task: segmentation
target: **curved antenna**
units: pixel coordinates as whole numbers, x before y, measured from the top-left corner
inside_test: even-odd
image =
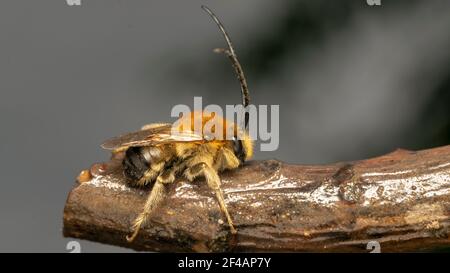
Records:
[[[217,25],[222,33],[225,39],[229,49],[218,48],[213,50],[216,53],[223,53],[227,55],[231,62],[241,86],[242,99],[242,103],[244,107],[244,114],[245,118],[244,125],[246,130],[248,131],[249,115],[246,109],[250,102],[249,90],[244,73],[233,47],[233,46],[228,34],[223,25],[213,12],[206,6],[202,5],[201,8],[208,13]]]

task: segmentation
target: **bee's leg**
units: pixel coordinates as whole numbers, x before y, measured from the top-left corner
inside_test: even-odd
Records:
[[[158,163],[153,163],[140,179],[136,181],[131,181],[128,183],[132,186],[138,186],[138,187],[147,185],[155,180],[161,172],[165,165],[165,163],[164,162],[160,162]]]
[[[146,130],[155,128],[164,126],[171,125],[170,123],[150,123],[152,124],[147,124],[141,127],[141,130]]]
[[[149,196],[144,206],[143,212],[135,219],[133,226],[133,232],[131,236],[127,236],[126,238],[128,242],[132,242],[137,236],[142,225],[145,225],[151,214],[159,204],[163,201],[166,194],[165,184],[172,183],[175,181],[175,173],[173,169],[168,169],[158,176]]]
[[[208,185],[214,192],[219,203],[220,208],[225,215],[231,231],[231,233],[236,234],[237,232],[234,226],[231,218],[226,206],[220,186],[220,178],[216,170],[211,167],[205,163],[201,162],[194,165],[186,170],[185,174],[187,178],[191,181],[195,179],[196,177],[201,176],[205,177],[206,181]]]
[[[240,166],[240,161],[230,149],[225,148],[221,148],[217,154],[217,157],[215,158],[214,165],[214,169],[221,171],[223,170],[230,169],[234,169]]]

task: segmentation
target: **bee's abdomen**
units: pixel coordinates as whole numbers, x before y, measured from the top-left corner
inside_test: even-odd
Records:
[[[124,171],[124,174],[126,177],[135,181],[141,179],[146,171],[148,170],[150,164],[144,156],[142,152],[142,148],[138,147],[130,147],[126,152],[125,157],[122,163]]]

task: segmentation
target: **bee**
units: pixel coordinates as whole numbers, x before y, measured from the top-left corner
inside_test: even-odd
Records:
[[[132,225],[132,232],[125,237],[130,243],[136,238],[141,228],[147,223],[153,212],[165,198],[167,185],[175,182],[181,176],[191,182],[198,178],[203,178],[216,197],[220,208],[227,221],[231,234],[237,233],[223,196],[219,174],[221,171],[235,169],[241,166],[244,162],[252,157],[253,151],[253,141],[248,132],[249,115],[246,109],[250,101],[249,92],[245,76],[230,39],[223,25],[209,8],[202,6],[203,10],[207,12],[217,25],[225,39],[228,49],[215,49],[215,52],[225,54],[230,60],[240,83],[241,89],[244,121],[242,126],[238,126],[237,122],[230,121],[213,113],[201,112],[192,112],[187,115],[180,117],[176,123],[154,123],[143,126],[140,131],[130,133],[108,140],[102,144],[102,148],[110,150],[114,153],[124,152],[125,156],[122,162],[123,172],[129,186],[138,186],[136,187],[154,184],[142,210]],[[193,124],[201,124],[202,127],[213,119],[215,125],[211,132],[195,131]],[[223,139],[214,138],[219,132],[214,130],[223,130]],[[230,129],[234,137],[227,138],[225,132]]]

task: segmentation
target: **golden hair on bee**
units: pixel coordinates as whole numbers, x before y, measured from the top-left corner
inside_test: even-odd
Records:
[[[201,136],[202,142],[207,142],[214,147],[219,148],[232,145],[234,141],[241,141],[245,155],[244,160],[250,159],[253,155],[253,141],[247,131],[241,128],[233,121],[231,121],[213,112],[201,111],[194,111],[186,114],[186,116],[182,116],[172,125],[172,135],[185,135],[189,133],[194,133],[197,135]],[[190,143],[195,145],[195,142]]]

